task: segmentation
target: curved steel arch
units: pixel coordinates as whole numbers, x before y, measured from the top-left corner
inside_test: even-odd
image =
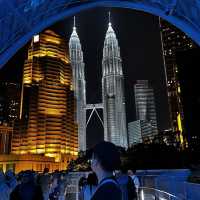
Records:
[[[200,0],[111,0],[58,0],[0,0],[0,68],[24,45],[31,39],[33,35],[40,32],[49,26],[62,19],[68,17],[85,10],[97,7],[117,7],[133,9],[142,11],[159,16],[173,24],[184,32],[198,44],[200,45]]]

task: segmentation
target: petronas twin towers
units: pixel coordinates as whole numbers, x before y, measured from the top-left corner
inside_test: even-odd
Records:
[[[76,115],[76,119],[78,126],[78,144],[79,150],[86,150],[86,102],[85,73],[84,69],[85,65],[83,59],[83,53],[81,47],[80,41],[76,31],[75,22],[74,24],[73,31],[70,38],[69,45],[69,50],[71,63],[73,76],[73,85],[75,93],[76,103],[76,111],[77,109]]]
[[[120,55],[120,50],[116,36],[114,31],[110,22],[109,23],[108,28],[106,34],[104,42],[103,52],[102,69],[102,98],[104,126],[104,140],[112,142],[118,146],[127,147],[128,145],[127,137],[126,116],[125,108],[124,87],[124,80],[122,68],[122,61]],[[78,136],[79,150],[86,150],[86,110],[87,106],[86,99],[86,94],[84,68],[83,53],[81,48],[81,44],[76,30],[75,22],[69,43],[69,49],[72,68],[73,74],[73,83],[75,94],[76,99],[77,113],[76,118],[78,125]]]

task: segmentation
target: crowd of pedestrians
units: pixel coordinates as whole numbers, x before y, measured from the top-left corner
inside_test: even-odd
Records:
[[[136,200],[139,186],[139,181],[136,175],[134,170],[128,170],[121,166],[120,156],[116,146],[109,142],[101,142],[94,147],[93,150],[91,162],[91,166],[92,172],[88,174],[87,178],[83,176],[79,181],[79,200]],[[43,173],[40,174],[30,170],[24,171],[16,175],[9,169],[6,173],[0,172],[0,200],[68,200],[67,193],[66,189],[68,184],[67,179],[68,174],[59,172],[49,173],[49,170],[46,168]]]
[[[0,200],[66,200],[67,177],[66,173],[57,172],[51,173],[48,172],[48,169],[45,169],[43,173],[40,174],[30,170],[25,171],[21,172],[15,176],[15,174],[10,170],[8,170],[5,174],[2,172],[0,172]]]

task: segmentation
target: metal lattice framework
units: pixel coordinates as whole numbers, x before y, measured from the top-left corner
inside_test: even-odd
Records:
[[[17,51],[20,48],[30,40],[32,36],[58,21],[66,17],[71,16],[80,11],[97,7],[118,7],[127,8],[144,11],[161,17],[173,24],[182,30],[198,44],[200,45],[200,0],[128,0],[115,0],[111,1],[107,0],[0,0],[0,67],[2,67]]]
[[[103,111],[103,104],[101,103],[97,104],[87,104],[85,109],[87,110],[91,110],[91,112],[88,119],[87,118],[86,126],[86,128],[89,123],[94,113],[96,113],[96,114],[102,125],[104,128],[103,118],[102,120],[99,114],[97,109],[102,109]]]

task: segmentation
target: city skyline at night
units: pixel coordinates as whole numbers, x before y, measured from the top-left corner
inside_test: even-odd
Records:
[[[94,104],[102,102],[101,86],[102,66],[104,37],[107,31],[108,17],[108,12],[111,11],[111,15],[110,19],[118,39],[122,61],[122,65],[124,76],[125,98],[127,123],[136,119],[133,86],[136,80],[148,80],[153,85],[155,92],[156,110],[158,118],[158,129],[161,130],[169,129],[169,116],[164,68],[160,36],[159,21],[157,17],[140,12],[134,12],[130,10],[116,9],[95,9],[76,15],[76,28],[82,47],[85,66],[86,92],[87,91],[86,100],[87,98],[87,104]],[[89,148],[95,143],[104,139],[102,124],[99,121],[98,116],[93,117],[87,127],[87,143]],[[61,21],[53,26],[52,27],[55,31],[68,38],[72,34],[67,32],[73,25],[73,18],[70,19]],[[151,50],[153,46],[154,51]],[[138,23],[139,20],[142,23]],[[101,116],[103,117],[103,112]]]
[[[163,62],[162,57],[162,53],[159,22],[158,18],[154,16],[145,13],[122,9],[111,9],[111,20],[117,35],[118,35],[120,45],[123,63],[125,83],[125,91],[127,123],[135,120],[136,118],[135,114],[134,93],[128,91],[133,90],[133,85],[136,80],[148,80],[153,86],[155,90],[155,99],[158,122],[158,130],[164,130],[170,128],[169,122],[167,96]],[[101,102],[101,86],[100,82],[102,52],[100,45],[103,45],[103,36],[105,35],[106,25],[108,22],[108,9],[96,9],[90,11],[81,13],[76,16],[77,30],[82,46],[84,53],[83,57],[85,64],[86,77],[87,103],[96,103]],[[73,21],[72,17],[70,19],[62,21],[51,27],[53,30],[69,39],[71,32]],[[87,140],[93,140],[88,142],[90,147],[90,144],[103,139],[102,131],[103,132],[101,125],[87,128]],[[96,14],[93,20],[91,20],[89,24],[84,24],[95,12]],[[93,28],[102,20],[106,23],[101,23],[102,27]],[[89,33],[97,37],[89,37]],[[145,25],[146,23],[148,31],[145,31]],[[131,24],[128,19],[132,19]],[[153,46],[154,51],[150,51]],[[137,23],[141,20],[141,24]],[[133,38],[129,36],[134,35]],[[126,15],[122,15],[125,13],[126,11]]]
[[[0,157],[0,199],[61,199],[66,200],[90,199],[121,200],[125,198],[146,200],[153,199],[186,199],[195,200],[200,199],[200,133],[199,129],[200,119],[200,96],[198,67],[200,66],[200,0],[60,0],[1,0],[0,5]],[[136,186],[131,191],[131,196],[126,194],[130,183]]]

